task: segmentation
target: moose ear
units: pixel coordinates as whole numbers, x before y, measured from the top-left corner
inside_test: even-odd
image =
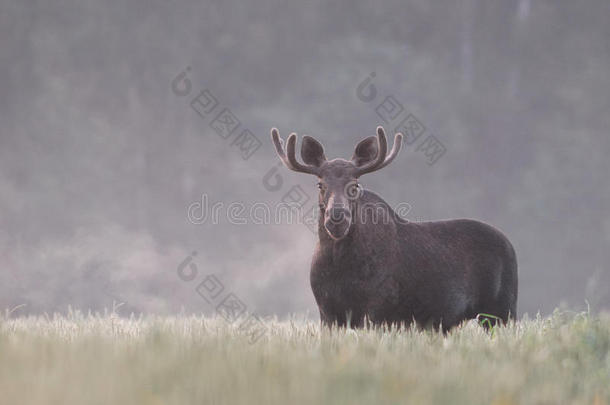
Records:
[[[377,143],[377,137],[371,136],[359,142],[355,149],[354,153],[352,157],[352,162],[357,166],[361,166],[366,164],[373,160],[377,157],[378,150]]]
[[[323,147],[319,142],[312,137],[305,135],[303,138],[301,149],[301,157],[305,163],[313,166],[320,167],[326,160]]]

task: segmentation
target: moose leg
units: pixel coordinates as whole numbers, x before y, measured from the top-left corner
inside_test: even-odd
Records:
[[[323,309],[319,309],[319,310],[321,325],[327,327],[332,327],[333,322],[335,322],[332,319],[325,315],[325,313],[321,310]]]
[[[350,310],[343,313],[332,316],[327,315],[320,308],[320,318],[322,326],[330,327],[334,326],[344,328],[349,326],[351,328],[362,328],[364,325],[364,318],[361,312],[355,313]]]

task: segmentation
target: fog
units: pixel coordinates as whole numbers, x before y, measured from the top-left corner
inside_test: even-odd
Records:
[[[212,312],[215,307],[196,292],[198,285],[212,275],[254,312],[264,316],[300,313],[319,316],[309,284],[309,264],[317,236],[304,223],[260,223],[247,217],[244,225],[223,215],[219,220],[193,221],[186,213],[205,197],[211,203],[273,206],[300,191],[307,192],[306,208],[317,201],[316,178],[280,167],[268,134],[276,126],[284,138],[292,132],[314,136],[324,144],[327,156],[349,158],[357,142],[383,124],[390,135],[410,113],[422,127],[388,168],[362,177],[363,186],[383,196],[390,205],[409,204],[408,220],[418,221],[465,217],[479,219],[500,228],[514,244],[519,264],[519,315],[551,312],[558,306],[577,310],[610,308],[610,188],[608,183],[610,142],[610,4],[606,1],[494,1],[472,0],[431,2],[426,0],[374,2],[187,1],[178,3],[162,1],[102,2],[86,0],[12,2],[1,0],[0,13],[0,308],[15,309],[15,314],[64,312],[71,308],[96,311],[121,303],[120,313]],[[240,125],[231,133],[218,124],[226,107]],[[425,142],[435,141],[443,153],[429,154]],[[192,275],[186,282],[177,270],[180,265]]]

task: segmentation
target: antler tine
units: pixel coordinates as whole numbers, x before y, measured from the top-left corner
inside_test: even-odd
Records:
[[[287,144],[286,151],[288,160],[293,167],[293,170],[305,173],[313,174],[318,175],[319,171],[317,167],[309,165],[302,164],[297,160],[296,155],[296,141],[297,137],[296,133],[292,133],[287,140]]]
[[[283,141],[280,137],[279,132],[276,128],[272,128],[271,133],[272,140],[274,144],[277,153],[281,160],[287,167],[291,168],[284,151]]]
[[[292,133],[287,139],[286,152],[284,150],[283,143],[281,138],[277,129],[273,128],[271,132],[271,136],[277,153],[285,166],[294,171],[317,175],[319,170],[316,167],[299,163],[296,158],[296,134]]]
[[[398,156],[399,152],[401,149],[402,144],[403,136],[400,132],[395,135],[393,147],[390,152],[387,156],[384,161],[377,169],[377,170],[382,168],[386,166],[392,162],[396,156]]]
[[[379,126],[377,128],[377,141],[378,151],[377,156],[375,160],[366,165],[361,167],[357,172],[357,177],[367,173],[377,170],[382,164],[383,166],[387,153],[387,139],[383,127]]]

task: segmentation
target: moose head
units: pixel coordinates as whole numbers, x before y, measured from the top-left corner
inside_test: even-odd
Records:
[[[396,133],[393,146],[389,154],[386,136],[383,128],[380,125],[377,129],[377,136],[371,136],[358,143],[350,161],[339,158],[327,161],[323,147],[317,140],[307,135],[302,138],[301,155],[304,164],[298,162],[295,152],[297,135],[293,133],[287,138],[286,149],[277,129],[273,127],[271,135],[277,153],[285,166],[294,171],[312,174],[318,176],[319,200],[320,209],[324,219],[324,228],[332,239],[339,240],[347,235],[353,222],[354,209],[362,190],[358,182],[360,176],[380,169],[388,165],[399,153],[402,142],[402,134]]]

